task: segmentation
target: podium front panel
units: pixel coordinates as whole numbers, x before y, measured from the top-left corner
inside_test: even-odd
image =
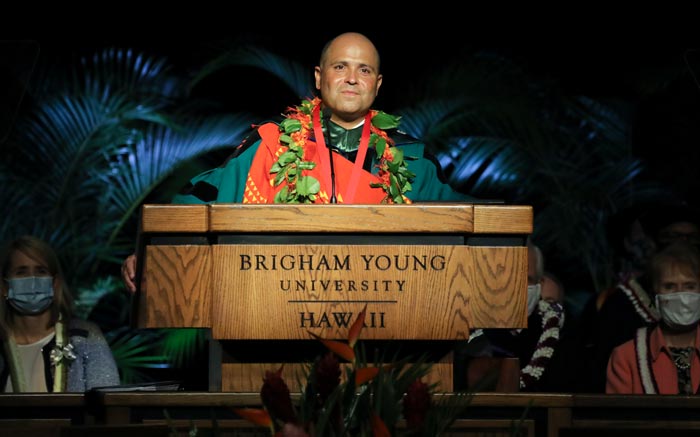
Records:
[[[212,336],[217,339],[308,340],[311,333],[327,338],[345,339],[349,327],[363,308],[367,309],[363,339],[455,340],[467,338],[471,329],[495,327],[526,327],[527,248],[523,247],[481,247],[446,245],[279,245],[212,245],[212,303]]]
[[[489,205],[450,203],[433,203],[417,205],[254,205],[232,204],[198,205],[144,205],[139,250],[140,289],[134,298],[137,327],[193,327],[212,328],[215,339],[308,339],[308,332],[341,339],[356,314],[367,304],[368,318],[364,337],[371,339],[463,339],[474,328],[518,328],[526,326],[527,235],[532,232],[532,207],[517,205]],[[298,269],[307,261],[303,257],[315,257],[313,269]],[[287,264],[296,258],[297,268]]]

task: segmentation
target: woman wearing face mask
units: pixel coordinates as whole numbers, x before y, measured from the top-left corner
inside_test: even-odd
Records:
[[[698,323],[700,319],[700,254],[696,248],[685,242],[671,244],[651,259],[651,275],[652,285],[656,294],[655,303],[660,315],[660,321],[655,328],[640,328],[633,339],[614,349],[608,364],[606,393],[642,394],[677,394],[686,395],[698,393],[700,382],[700,328]]]
[[[55,252],[44,242],[34,237],[25,236],[12,241],[0,255],[0,290],[2,294],[0,301],[0,337],[2,341],[0,352],[0,392],[82,392],[98,386],[119,385],[118,371],[110,349],[98,327],[91,323],[71,318],[71,299]]]

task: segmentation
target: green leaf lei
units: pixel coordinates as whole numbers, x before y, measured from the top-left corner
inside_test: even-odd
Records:
[[[280,124],[280,133],[279,142],[288,148],[270,168],[270,174],[275,174],[274,185],[286,184],[275,196],[274,203],[316,203],[320,189],[320,183],[315,177],[304,174],[304,170],[313,170],[316,166],[316,162],[304,161],[304,147],[313,130],[312,119],[312,110],[322,102],[318,97],[311,100],[305,100],[298,106],[289,110],[285,119]],[[410,181],[416,175],[408,170],[403,153],[400,149],[393,147],[393,142],[383,130],[398,127],[401,118],[381,111],[372,110],[371,129],[369,147],[375,150],[379,170],[378,176],[382,182],[370,183],[370,187],[381,187],[387,194],[381,203],[411,203],[404,194],[412,189]]]

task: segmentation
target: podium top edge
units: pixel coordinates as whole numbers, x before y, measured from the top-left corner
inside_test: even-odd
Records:
[[[149,233],[258,232],[317,232],[321,222],[325,232],[356,233],[369,233],[386,232],[388,223],[392,230],[401,233],[462,233],[491,234],[532,234],[532,207],[528,205],[449,203],[428,202],[405,205],[323,204],[226,204],[194,205],[146,204],[142,210],[142,231]]]

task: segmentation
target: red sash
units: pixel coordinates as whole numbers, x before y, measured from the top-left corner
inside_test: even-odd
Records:
[[[262,141],[256,153],[248,173],[243,203],[274,203],[274,198],[277,192],[285,186],[284,182],[275,188],[274,183],[275,174],[271,174],[269,170],[287,148],[279,143],[279,127],[273,123],[268,123],[258,128]],[[370,183],[379,183],[380,179],[363,169],[356,184],[356,192],[353,204],[379,204],[387,195],[381,187],[375,188],[370,187]],[[314,142],[308,140],[304,147],[305,153],[304,160],[315,162],[316,166],[313,170],[304,172],[305,174],[315,177],[322,185],[315,203],[329,203],[331,188],[323,177],[322,160]],[[333,155],[336,180],[336,195],[338,203],[344,203],[344,195],[348,191],[354,163],[337,154]]]

